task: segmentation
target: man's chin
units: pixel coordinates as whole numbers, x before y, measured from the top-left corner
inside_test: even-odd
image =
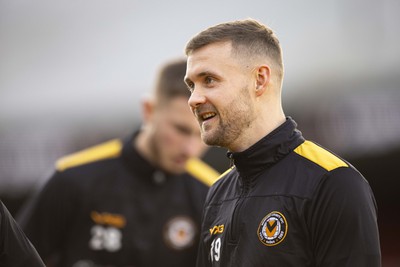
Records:
[[[168,172],[172,174],[177,175],[184,173],[186,170],[186,162],[184,163],[176,163],[169,166],[168,167],[166,170]]]
[[[219,146],[219,144],[218,139],[213,136],[215,135],[212,135],[212,134],[208,132],[209,133],[202,133],[201,137],[204,143],[210,146]]]

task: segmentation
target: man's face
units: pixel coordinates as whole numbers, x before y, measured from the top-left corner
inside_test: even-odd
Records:
[[[252,123],[256,115],[253,104],[254,98],[249,91],[254,87],[255,82],[252,78],[252,71],[246,66],[242,66],[237,58],[232,57],[231,52],[231,44],[227,42],[211,44],[196,50],[188,56],[186,77],[185,81],[192,92],[189,102],[192,111],[200,124],[201,134],[203,141],[210,145],[221,146],[233,150],[239,147],[243,140],[246,140],[246,132],[252,127]]]
[[[161,168],[170,173],[182,173],[185,169],[185,165],[188,159],[192,157],[200,157],[205,151],[207,147],[202,141],[200,137],[200,131],[196,122],[187,105],[187,97],[176,97],[166,104],[155,108],[153,112],[151,124],[153,130],[150,139],[151,150],[156,164]]]

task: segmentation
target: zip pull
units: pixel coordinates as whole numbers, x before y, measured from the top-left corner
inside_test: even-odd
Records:
[[[233,165],[234,167],[234,164],[233,153],[229,151],[227,153],[227,157],[229,158],[230,162],[230,167],[229,165],[230,169]]]

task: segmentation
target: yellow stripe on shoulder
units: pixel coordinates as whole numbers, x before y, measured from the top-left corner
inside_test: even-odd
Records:
[[[86,149],[66,156],[59,159],[56,163],[56,169],[59,171],[63,171],[69,168],[85,164],[99,160],[103,159],[112,158],[119,156],[122,150],[123,143],[118,139],[114,139],[109,141]]]
[[[304,157],[317,164],[328,171],[330,171],[340,167],[349,167],[347,163],[342,160],[335,155],[323,148],[310,141],[305,141],[293,151]]]
[[[186,167],[186,171],[190,174],[194,176],[194,177],[208,186],[211,186],[214,182],[218,180],[220,173],[218,172],[210,166],[201,160],[197,158],[192,158],[187,161]]]

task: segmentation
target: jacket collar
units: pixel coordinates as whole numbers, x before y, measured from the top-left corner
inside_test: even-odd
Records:
[[[227,155],[234,163],[240,175],[244,179],[249,179],[257,175],[263,170],[268,168],[276,163],[288,154],[299,145],[305,141],[300,131],[296,129],[297,125],[295,121],[291,117],[287,117],[284,123],[243,152],[228,152]]]

